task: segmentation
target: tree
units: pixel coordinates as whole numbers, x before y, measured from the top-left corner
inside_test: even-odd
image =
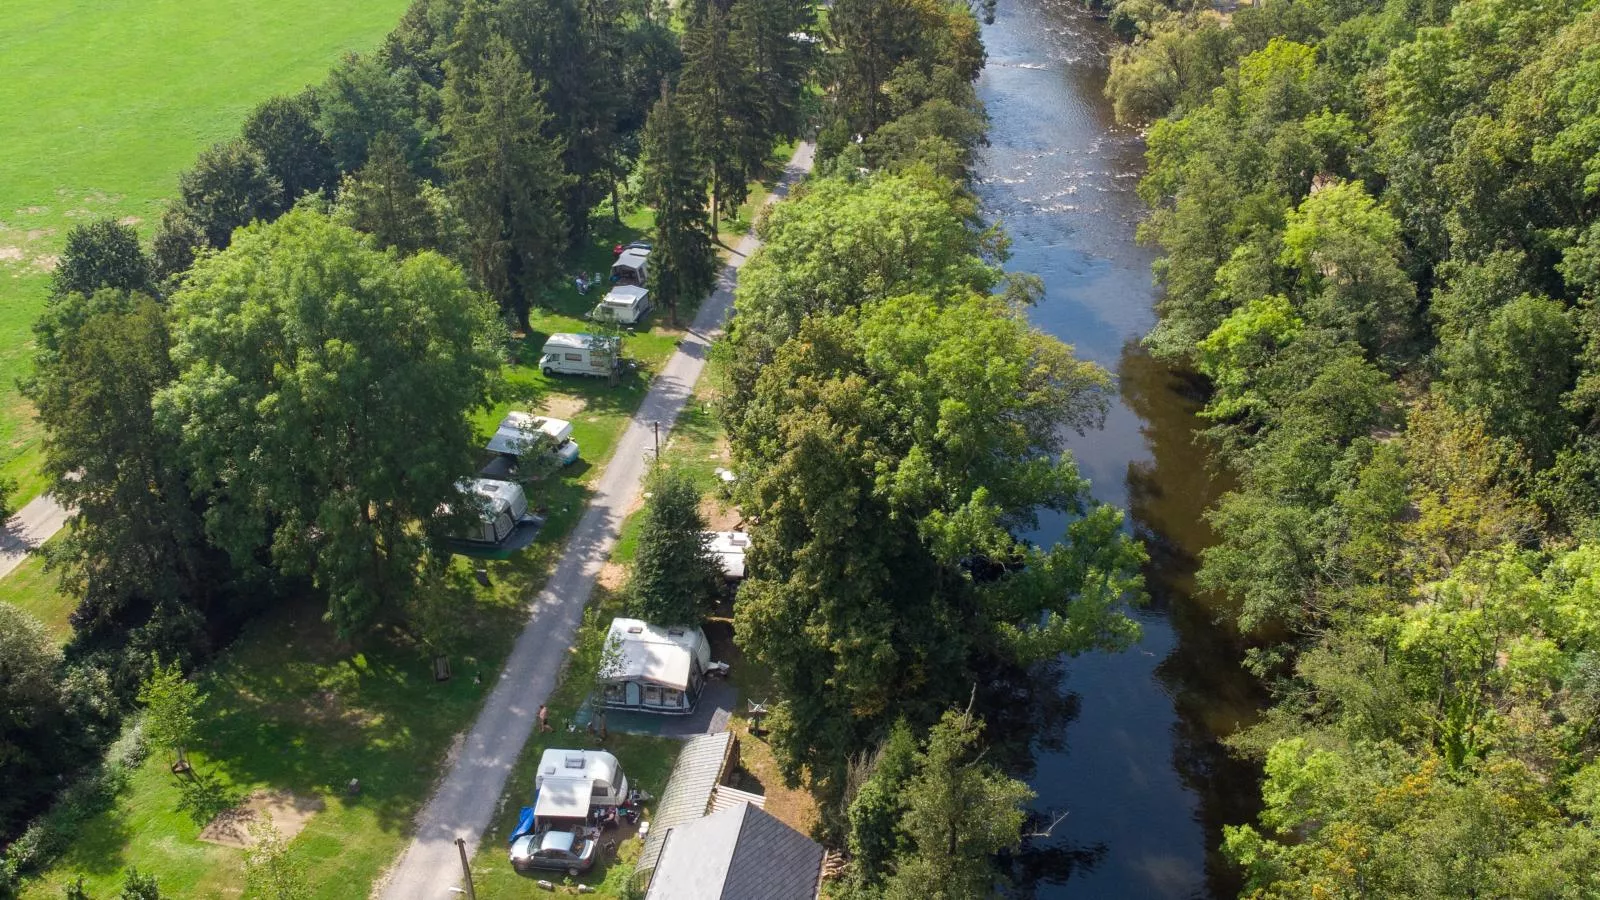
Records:
[[[245,886],[243,896],[246,900],[306,900],[311,894],[303,862],[290,851],[289,845],[268,814],[252,822],[248,828],[251,842],[244,851]]]
[[[388,134],[398,140],[409,162],[416,168],[426,172],[427,146],[406,74],[388,67],[378,55],[346,55],[316,90],[318,126],[329,144],[337,171],[348,173],[360,169],[367,161],[370,142],[379,135]]]
[[[371,141],[367,162],[359,172],[345,178],[339,192],[336,217],[345,224],[372,235],[380,247],[393,247],[402,255],[410,255],[425,249],[434,249],[451,256],[454,249],[454,237],[448,201],[436,188],[415,176],[405,159],[400,141],[391,135],[380,134]]]
[[[162,900],[157,879],[152,875],[141,874],[136,868],[130,867],[126,873],[123,887],[118,896],[118,900]]]
[[[897,900],[932,897],[942,900],[977,900],[995,895],[994,855],[1018,845],[1026,806],[1034,792],[983,761],[982,722],[968,711],[948,711],[930,730],[920,749],[904,723],[897,724],[877,756],[871,775],[850,808],[852,851],[858,853],[852,865],[852,884],[865,895]]]
[[[482,285],[527,330],[529,310],[534,297],[555,275],[555,262],[565,245],[567,224],[562,213],[561,197],[567,179],[560,166],[558,144],[542,134],[548,115],[529,76],[503,38],[494,37],[479,69],[470,71],[448,62],[443,127],[449,145],[442,164],[451,178],[449,187],[467,227],[466,250],[470,270]]]
[[[656,240],[651,257],[651,286],[656,297],[669,309],[673,325],[678,323],[679,304],[698,300],[712,287],[718,266],[714,245],[714,232],[707,215],[705,190],[709,175],[703,160],[696,150],[677,99],[664,95],[652,110],[643,134],[643,201],[656,211]]]
[[[41,623],[15,605],[0,600],[0,775],[7,787],[0,795],[0,834],[12,834],[60,786],[56,779],[72,768],[62,762],[76,761],[75,748],[63,741],[68,724],[68,712],[58,685],[61,673],[61,653]]]
[[[644,620],[663,625],[695,625],[706,615],[715,596],[720,573],[718,562],[709,550],[704,521],[699,512],[699,494],[689,476],[668,470],[658,473],[651,481],[651,496],[643,512],[638,548],[628,592],[633,613]]]
[[[373,249],[362,236],[311,210],[297,209],[275,223],[244,229],[233,247],[196,265],[185,288],[174,297],[175,327],[172,355],[180,375],[158,400],[165,423],[183,435],[181,456],[210,506],[206,521],[208,536],[243,564],[265,548],[281,571],[309,577],[329,598],[329,619],[345,634],[365,625],[385,606],[401,602],[416,583],[441,504],[459,500],[455,482],[472,469],[476,442],[468,415],[485,401],[503,338],[490,309],[453,264],[428,251],[403,259]]]
[[[59,296],[71,293],[90,295],[103,288],[111,288],[126,292],[147,292],[152,287],[153,273],[151,263],[141,247],[137,231],[131,226],[106,218],[71,228],[52,275],[51,295]]]
[[[770,149],[772,134],[764,129],[763,98],[750,82],[752,66],[744,37],[733,29],[729,12],[716,3],[708,4],[699,21],[690,23],[683,40],[685,63],[677,94],[683,105],[683,114],[700,156],[708,163],[711,173],[713,234],[716,230],[719,212],[733,213],[748,195],[748,180]]]
[[[968,668],[981,656],[1030,662],[1097,646],[1121,646],[1134,627],[1114,609],[1137,585],[1138,547],[1121,534],[1119,512],[1093,504],[1062,441],[1062,427],[1085,427],[1100,421],[1104,372],[1073,358],[1068,348],[1029,327],[1020,313],[993,296],[970,294],[939,300],[923,295],[896,297],[830,316],[812,315],[761,371],[748,404],[731,411],[730,430],[742,509],[759,520],[735,612],[740,645],[771,670],[784,701],[773,721],[775,747],[791,778],[806,767],[829,809],[840,798],[847,760],[899,715],[926,722],[964,689]],[[1065,540],[1049,549],[1028,546],[1014,537],[1041,508],[1074,512]]]
[[[197,734],[199,710],[207,698],[196,683],[186,678],[180,666],[174,661],[163,667],[158,657],[152,655],[150,673],[141,686],[137,699],[145,708],[145,733],[152,743],[175,752],[174,770],[188,770],[186,748]]]
[[[52,545],[51,566],[64,569],[63,588],[79,598],[74,618],[78,648],[103,647],[114,654],[97,661],[112,673],[120,697],[133,693],[152,649],[168,658],[187,659],[204,651],[207,641],[203,618],[214,618],[227,594],[232,566],[206,543],[200,509],[187,481],[176,432],[157,423],[154,398],[176,378],[165,310],[151,298],[107,289],[90,296],[70,294],[53,298],[35,326],[34,376],[23,386],[45,429],[43,470],[52,480],[52,494],[75,511],[73,527]]]
[[[198,156],[193,166],[179,176],[180,191],[184,208],[204,235],[209,246],[220,249],[227,246],[235,230],[257,219],[270,219],[283,210],[283,185],[270,172],[260,152],[245,141],[237,140],[216,144]]]
[[[309,90],[294,96],[275,96],[260,103],[246,119],[242,132],[244,140],[260,153],[267,170],[281,185],[284,206],[292,205],[302,195],[323,191],[335,183],[337,175],[332,152],[316,123],[317,101],[315,93]]]

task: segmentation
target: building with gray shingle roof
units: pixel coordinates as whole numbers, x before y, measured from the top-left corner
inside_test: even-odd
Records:
[[[649,884],[646,900],[815,900],[819,894],[824,851],[821,846],[754,805],[743,802],[667,830]]]
[[[716,734],[698,736],[687,741],[677,759],[660,800],[655,804],[645,843],[636,871],[643,875],[655,867],[668,831],[673,828],[703,817],[711,810],[716,789],[729,767],[734,751],[734,735],[728,731]]]

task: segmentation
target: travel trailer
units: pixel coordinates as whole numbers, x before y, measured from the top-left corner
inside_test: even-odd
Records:
[[[565,824],[586,822],[593,807],[615,807],[627,803],[629,796],[628,781],[615,755],[602,750],[553,749],[546,749],[541,757],[536,775],[536,796],[534,809],[537,828],[559,827]]]
[[[548,447],[551,455],[563,466],[575,462],[579,456],[579,445],[571,439],[572,425],[568,421],[512,410],[502,421],[486,446],[489,451],[515,459],[525,455],[529,449],[540,445]]]
[[[612,289],[590,313],[590,318],[599,321],[613,322],[624,325],[635,325],[646,316],[651,308],[649,293],[645,288],[635,285],[618,285]]]
[[[693,712],[711,666],[709,643],[700,628],[683,626],[657,627],[636,619],[618,618],[611,623],[606,644],[607,659],[599,674],[602,704],[608,708],[667,714],[687,715]]]
[[[612,281],[619,285],[631,285],[644,286],[648,279],[648,258],[651,251],[649,246],[629,245],[617,258],[612,267]]]
[[[477,505],[479,514],[476,521],[456,539],[459,543],[484,547],[494,547],[508,544],[523,529],[536,529],[543,523],[540,518],[529,513],[526,496],[521,486],[511,482],[477,478],[458,483],[458,488],[466,497],[467,501]]]

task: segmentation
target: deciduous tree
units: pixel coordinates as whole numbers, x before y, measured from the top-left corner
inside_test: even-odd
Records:
[[[70,231],[51,277],[51,292],[56,296],[74,293],[88,296],[103,288],[111,288],[127,292],[147,292],[152,288],[153,274],[151,262],[142,249],[137,232],[133,227],[105,217],[85,225],[74,226]]]
[[[186,748],[195,738],[199,725],[199,716],[205,697],[196,683],[186,677],[176,660],[163,667],[158,657],[153,656],[151,672],[140,687],[138,701],[145,709],[144,727],[147,738],[153,743],[174,752],[177,767],[188,768]]]
[[[244,230],[236,247],[199,263],[175,301],[174,354],[179,379],[160,398],[161,413],[183,435],[182,456],[210,507],[206,522],[209,536],[241,562],[266,547],[279,569],[307,576],[328,596],[330,618],[344,633],[357,629],[415,587],[437,509],[456,497],[455,481],[472,470],[474,439],[468,413],[484,402],[502,338],[489,307],[455,266],[432,252],[404,258],[374,250],[359,234],[309,210],[296,210],[277,222]]]

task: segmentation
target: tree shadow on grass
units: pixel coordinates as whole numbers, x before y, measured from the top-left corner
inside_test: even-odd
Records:
[[[188,815],[197,826],[204,826],[221,814],[239,805],[245,796],[231,785],[213,775],[209,775],[192,769],[189,776],[174,776],[179,798],[177,808]]]

